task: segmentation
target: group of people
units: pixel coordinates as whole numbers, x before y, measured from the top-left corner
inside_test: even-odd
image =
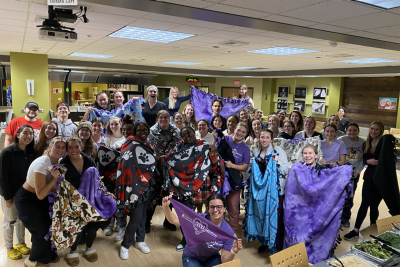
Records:
[[[349,227],[354,194],[362,170],[367,166],[363,178],[362,201],[353,230],[343,237],[349,240],[359,236],[358,232],[369,208],[371,223],[375,223],[379,215],[378,206],[383,197],[373,180],[375,170],[379,161],[374,154],[384,131],[384,126],[380,121],[371,123],[366,141],[359,137],[359,126],[345,118],[345,108],[340,106],[337,114],[331,115],[322,132],[316,132],[316,119],[312,116],[304,116],[296,109],[288,115],[284,109],[272,114],[264,122],[262,109],[256,108],[247,93],[247,85],[241,85],[238,99],[248,102],[248,107],[226,117],[220,114],[226,103],[220,98],[215,98],[211,103],[212,116],[207,118],[196,118],[194,106],[187,103],[182,113],[178,112],[180,105],[191,97],[179,97],[179,89],[172,86],[169,97],[164,103],[157,100],[158,88],[150,85],[147,89],[147,99],[141,104],[142,120],[135,120],[135,116],[127,114],[122,118],[111,116],[106,123],[101,117],[91,116],[93,108],[89,108],[77,126],[68,117],[70,111],[67,103],[62,102],[57,105],[56,118],[43,122],[36,118],[39,108],[33,101],[26,104],[24,117],[14,119],[7,125],[5,146],[0,155],[0,186],[1,204],[4,215],[3,228],[4,243],[9,257],[15,260],[29,254],[25,261],[25,267],[46,266],[61,260],[52,248],[51,238],[45,239],[53,220],[49,216],[49,192],[55,191],[61,174],[74,188],[79,188],[82,175],[91,167],[98,168],[102,159],[111,160],[110,156],[99,152],[107,149],[119,152],[117,171],[113,180],[114,185],[106,188],[115,196],[117,205],[114,215],[106,222],[89,222],[77,236],[65,260],[71,267],[79,264],[78,244],[83,241],[86,245],[84,256],[89,262],[96,262],[99,256],[93,247],[98,229],[102,228],[106,237],[116,233],[113,240],[121,241],[120,258],[124,260],[129,259],[129,249],[132,244],[143,253],[150,253],[150,249],[145,242],[145,234],[151,232],[151,221],[157,205],[162,205],[165,213],[164,227],[173,232],[180,224],[178,218],[172,212],[171,197],[201,214],[222,229],[237,236],[241,229],[239,225],[241,200],[245,202],[245,218],[242,229],[248,240],[260,240],[259,253],[275,253],[297,242],[303,242],[288,231],[296,221],[285,217],[285,207],[290,212],[290,205],[295,197],[293,185],[300,168],[297,164],[305,165],[307,173],[320,173],[322,169],[342,170],[351,165],[346,177],[334,177],[331,171],[328,179],[344,179],[341,188],[353,184],[353,189],[343,199],[339,226]],[[241,239],[188,246],[182,231],[182,241],[176,246],[176,251],[183,251],[182,266],[213,266],[230,261],[243,248]],[[300,146],[300,163],[295,163],[286,148],[275,144],[277,140]],[[106,93],[102,92],[96,95],[95,110],[111,111]],[[123,94],[118,91],[114,93],[115,110],[123,106]],[[27,247],[25,241],[25,226],[32,234],[32,248]],[[63,174],[57,164],[61,164],[68,170]],[[229,212],[229,223],[225,221],[225,212]],[[13,238],[14,228],[17,241],[14,246]],[[307,140],[317,143],[319,147],[309,144]],[[291,193],[286,199],[285,190]]]

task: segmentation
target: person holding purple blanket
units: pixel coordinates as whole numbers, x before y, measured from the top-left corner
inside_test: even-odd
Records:
[[[204,266],[211,267],[234,260],[235,254],[242,250],[242,240],[239,239],[235,241],[232,240],[208,242],[193,246],[186,246],[183,251],[182,260],[183,267],[200,267]],[[208,214],[199,214],[209,220],[214,224],[233,236],[234,232],[227,222],[223,219],[226,209],[226,202],[223,196],[219,194],[215,194],[208,198]],[[163,198],[162,204],[165,215],[169,222],[175,225],[180,226],[179,218],[169,208],[171,195]],[[218,252],[222,250],[220,255]]]

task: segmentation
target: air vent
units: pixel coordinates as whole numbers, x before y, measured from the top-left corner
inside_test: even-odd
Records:
[[[331,55],[327,55],[326,57],[335,58],[343,58],[354,57],[354,55],[348,54],[335,54]]]
[[[251,43],[247,42],[233,40],[227,40],[229,41],[225,41],[217,44],[220,45],[233,47],[237,47],[247,45]]]

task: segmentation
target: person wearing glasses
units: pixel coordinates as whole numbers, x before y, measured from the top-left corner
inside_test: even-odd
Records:
[[[196,132],[196,139],[203,140],[210,144],[214,143],[214,136],[209,131],[210,127],[208,122],[206,119],[203,119],[199,120],[197,125],[198,129]]]
[[[233,260],[235,256],[242,248],[242,239],[237,240],[219,241],[203,243],[193,246],[185,246],[182,256],[182,261],[183,267],[204,266],[216,266]],[[218,193],[208,198],[207,214],[199,214],[203,217],[207,219],[217,226],[231,235],[233,235],[234,231],[224,219],[227,205],[224,197]],[[165,215],[169,222],[177,226],[180,226],[179,220],[176,214],[169,209],[171,195],[162,199],[162,204]]]
[[[70,113],[69,106],[66,102],[61,102],[57,104],[56,109],[57,118],[53,118],[53,122],[54,121],[57,123],[58,127],[58,135],[66,140],[67,138],[72,136],[76,134],[77,130],[77,126],[68,117]]]

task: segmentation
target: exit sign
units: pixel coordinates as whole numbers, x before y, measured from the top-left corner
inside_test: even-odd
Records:
[[[234,81],[234,85],[239,85],[239,81]]]
[[[195,83],[199,82],[199,79],[198,78],[194,78],[190,77],[191,78],[186,78],[186,82],[191,82]]]

